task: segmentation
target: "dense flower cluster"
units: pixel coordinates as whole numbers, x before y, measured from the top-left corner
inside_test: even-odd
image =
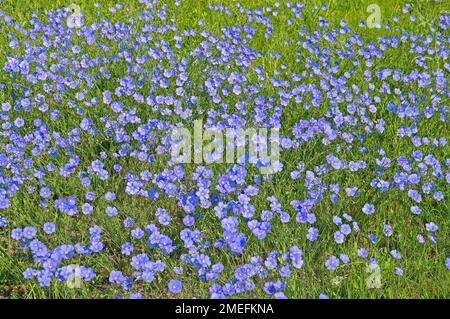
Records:
[[[113,18],[91,21],[82,13],[72,14],[64,8],[46,12],[44,19],[35,12],[24,26],[0,10],[1,30],[6,30],[9,43],[3,49],[6,54],[2,70],[9,78],[1,85],[0,176],[0,236],[10,236],[32,259],[22,277],[37,281],[41,287],[49,287],[54,279],[61,281],[76,277],[91,285],[108,283],[130,298],[143,298],[143,284],[158,282],[169,295],[192,292],[192,298],[202,294],[188,284],[203,281],[211,298],[224,298],[258,290],[274,298],[288,298],[286,281],[306,265],[306,246],[313,247],[322,240],[334,243],[334,251],[324,251],[314,267],[335,271],[358,259],[373,269],[379,267],[376,243],[385,238],[405,237],[386,215],[382,199],[389,193],[397,194],[414,217],[421,218],[423,228],[411,235],[419,244],[439,242],[440,220],[447,218],[450,175],[449,141],[450,133],[448,98],[449,14],[437,16],[420,35],[401,27],[398,16],[383,27],[387,35],[380,36],[377,42],[366,41],[359,31],[366,30],[364,21],[356,31],[343,20],[337,26],[321,17],[327,6],[313,8],[320,15],[312,26],[304,25],[278,46],[295,47],[289,64],[282,52],[273,52],[257,45],[257,36],[269,40],[277,28],[275,20],[281,17],[288,26],[303,19],[305,4],[280,1],[263,8],[246,8],[237,2],[230,6],[210,5],[211,13],[240,16],[235,25],[223,26],[216,34],[200,20],[195,28],[182,28],[166,5],[152,0],[138,0],[141,12],[122,21],[113,15],[131,10],[120,2],[108,9]],[[177,164],[170,156],[172,130],[187,125],[202,117],[205,128],[240,130],[250,127],[281,128],[281,158],[274,175],[259,174],[258,165],[241,158],[232,164]],[[267,238],[286,225],[292,229],[306,226],[304,236],[286,245],[266,244]],[[409,254],[394,244],[386,251],[396,275],[405,274],[399,263]],[[302,190],[277,196],[270,186],[277,178]],[[408,70],[396,65],[398,48],[414,57]],[[108,271],[92,261],[104,255],[119,260]],[[422,136],[422,126],[444,127],[444,136]],[[324,203],[342,210],[325,223]],[[424,214],[425,201],[446,216],[434,219],[432,214]],[[435,266],[450,269],[448,253]],[[356,238],[354,251],[342,251],[345,243]],[[408,4],[402,9],[406,18],[415,21]],[[300,155],[311,147],[320,159]],[[352,183],[351,176],[363,176],[366,184]],[[256,245],[262,245],[258,256],[246,252]],[[380,145],[383,140],[397,139],[396,146]],[[73,272],[72,264],[86,263]],[[41,213],[51,219],[34,218]],[[375,230],[373,223],[380,223],[380,231]]]

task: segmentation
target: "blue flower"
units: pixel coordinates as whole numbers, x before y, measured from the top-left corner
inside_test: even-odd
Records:
[[[347,254],[341,254],[340,257],[339,257],[341,261],[345,264],[349,263],[350,261],[350,259]]]
[[[177,294],[181,292],[182,290],[182,285],[181,281],[174,279],[173,279],[169,281],[168,288],[171,293]]]
[[[9,223],[8,219],[0,215],[0,228],[3,228],[8,226],[9,224]]]
[[[357,255],[362,258],[366,258],[368,255],[368,253],[366,249],[364,248],[358,248],[357,251]]]
[[[386,107],[388,112],[390,112],[395,113],[396,111],[396,106],[393,102],[389,102],[387,105],[387,107]]]
[[[345,239],[345,235],[341,232],[340,231],[336,231],[334,234],[334,239],[336,243],[341,244],[343,243]]]
[[[23,233],[22,229],[18,228],[16,228],[11,231],[11,238],[15,239],[14,240],[18,241],[22,238],[23,234]]]
[[[55,224],[50,222],[44,224],[43,229],[45,233],[50,235],[51,234],[55,233],[56,229]]]
[[[388,237],[392,236],[393,232],[392,226],[388,224],[385,224],[383,227],[383,234],[387,237]]]
[[[390,252],[393,258],[394,257],[396,259],[400,259],[402,258],[400,254],[397,250],[391,250],[391,252]]]
[[[37,231],[34,227],[28,226],[23,229],[23,237],[25,237],[27,239],[32,239],[36,236],[37,232]]]
[[[364,214],[369,215],[373,214],[375,211],[375,206],[372,204],[367,203],[365,204],[364,205],[362,210]]]
[[[0,209],[4,209],[10,207],[10,202],[8,198],[4,197],[4,195],[2,194],[0,194]]]
[[[50,197],[52,193],[49,187],[44,187],[40,189],[40,195],[42,198],[46,198]]]
[[[329,270],[335,270],[339,265],[340,261],[337,257],[333,256],[329,257],[331,258],[328,258],[325,264],[326,268]]]
[[[122,284],[126,279],[126,277],[121,273],[123,272],[119,271],[114,270],[110,272],[109,278],[109,282],[113,283]]]

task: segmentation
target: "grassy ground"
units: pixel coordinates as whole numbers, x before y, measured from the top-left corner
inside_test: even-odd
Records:
[[[438,203],[427,197],[421,204],[423,213],[417,216],[410,213],[411,202],[403,191],[394,190],[384,193],[375,190],[368,185],[375,176],[374,168],[353,173],[332,173],[324,177],[325,182],[339,183],[341,188],[358,186],[361,192],[360,198],[343,198],[335,206],[325,199],[315,209],[320,236],[314,243],[306,240],[307,225],[295,222],[294,217],[287,225],[274,220],[268,237],[261,242],[249,234],[244,255],[235,256],[220,250],[209,252],[216,262],[223,262],[225,269],[218,282],[222,283],[232,277],[233,270],[256,255],[264,256],[272,250],[287,251],[294,243],[303,249],[305,266],[286,279],[285,295],[294,298],[315,298],[321,293],[337,298],[441,298],[450,296],[450,274],[443,261],[450,255],[450,190],[445,181],[439,181],[436,187],[444,192],[444,200]],[[0,230],[0,295],[12,298],[100,298],[123,294],[122,290],[107,282],[109,272],[114,269],[129,269],[128,259],[119,253],[121,244],[129,239],[121,224],[123,218],[112,219],[102,213],[74,218],[57,212],[52,205],[45,209],[37,207],[39,194],[29,195],[22,189],[11,201],[11,207],[0,212],[12,222],[7,229]],[[87,227],[101,224],[106,247],[103,253],[81,258],[79,262],[94,268],[98,276],[91,282],[82,284],[81,289],[67,289],[66,284],[53,280],[49,288],[40,288],[36,281],[23,279],[22,272],[33,264],[31,257],[19,249],[17,243],[9,238],[12,228],[31,224],[41,229],[43,222],[56,222],[58,233],[45,239],[51,246],[72,242],[86,241]],[[274,25],[272,38],[264,39],[264,31],[259,31],[249,45],[263,52],[281,52],[284,58],[273,60],[266,55],[254,62],[263,65],[267,74],[271,74],[285,63],[299,74],[305,69],[304,63],[295,63],[297,31],[304,24],[311,33],[315,28],[319,14],[337,26],[343,18],[357,31],[359,21],[367,19],[366,7],[374,0],[331,1],[306,1],[303,15],[291,25],[286,24],[287,9],[272,19]],[[324,146],[319,139],[299,149],[286,151],[281,156],[286,168],[263,185],[257,197],[257,209],[267,208],[266,196],[276,195],[285,210],[295,217],[290,201],[304,197],[306,189],[302,182],[292,180],[289,176],[298,161],[304,161],[310,170],[324,162],[324,156],[335,149],[335,145]],[[94,188],[99,195],[114,190],[118,196],[117,208],[143,225],[153,220],[156,207],[164,207],[172,212],[174,216],[182,214],[175,199],[165,198],[152,202],[129,197],[124,194],[124,174],[128,171],[140,172],[146,165],[130,158],[123,165],[126,169],[103,182],[94,181]],[[209,10],[207,0],[184,1],[179,7],[168,2],[168,12],[176,14],[176,23],[179,29],[196,28],[198,19],[205,19],[205,28],[218,35],[223,26],[245,23],[245,15],[230,16]],[[411,153],[415,148],[409,141],[398,137],[395,132],[399,126],[413,124],[387,113],[383,107],[378,115],[387,121],[384,135],[368,135],[364,144],[370,151],[365,155],[354,152],[342,154],[344,159],[360,158],[371,163],[376,156],[375,147],[384,148],[391,159]],[[445,1],[413,1],[411,11],[417,15],[418,22],[413,23],[400,11],[405,2],[393,0],[378,0],[383,23],[392,22],[392,15],[401,15],[401,21],[397,25],[418,34],[427,34],[429,19],[450,10]],[[68,5],[74,1],[48,1],[2,0],[0,8],[26,27],[32,12],[40,13]],[[375,60],[373,68],[389,67],[412,71],[414,55],[407,51],[407,45],[401,45]],[[344,212],[357,217],[361,231],[348,237],[345,243],[340,245],[333,242],[333,233],[338,229],[331,221],[333,215],[340,215]],[[166,290],[166,282],[173,276],[170,271],[178,259],[165,259],[168,271],[155,279],[151,284],[140,285],[138,289],[147,298],[174,297]],[[292,104],[283,109],[283,131],[287,132],[299,119],[323,116],[329,108],[326,101],[321,107],[308,111]],[[100,150],[113,151],[114,147],[104,136],[94,141],[86,137],[75,150],[84,164],[96,159]],[[367,247],[370,256],[376,258],[381,271],[381,287],[373,290],[366,286],[368,260],[357,257],[356,250],[360,247]],[[85,193],[76,175],[61,182],[56,171],[53,176],[47,176],[48,184],[61,195]],[[181,278],[185,287],[179,297],[208,297],[209,282],[201,282],[187,271]],[[450,138],[450,122],[431,120],[418,123],[419,136]],[[122,5],[130,7],[130,11],[122,10],[115,14],[108,12],[108,1],[101,2],[100,16],[113,21],[124,20],[142,11],[143,5],[131,0],[124,0]],[[221,230],[216,221],[206,212],[196,225],[207,239],[213,240]],[[416,234],[425,233],[424,224],[431,221],[439,225],[437,245],[428,241],[422,245],[417,243]],[[52,128],[63,133],[78,124],[80,119],[71,109],[63,110],[68,119],[54,123]],[[400,34],[394,29],[364,29],[359,32],[365,41],[377,41],[378,37]],[[352,260],[349,264],[340,266],[336,271],[328,271],[324,265],[327,257],[347,253]],[[88,0],[77,3],[86,14],[86,24],[97,20],[92,5],[95,1]],[[0,32],[0,64],[4,63],[8,49],[7,31],[4,27]],[[423,147],[422,152],[431,151],[440,160],[450,157],[450,146],[437,148]],[[367,86],[363,78],[364,67],[359,65],[349,84],[355,83],[365,90]],[[378,212],[371,216],[361,215],[361,207],[366,201],[374,203]],[[267,6],[270,2],[245,0],[240,3],[247,7]],[[98,81],[98,93],[106,89],[113,91],[116,83]],[[394,227],[394,237],[383,237],[382,229],[387,222]],[[180,229],[180,224],[172,223],[163,230],[174,237]],[[261,288],[239,297],[267,298]],[[198,43],[192,41],[176,53],[181,55],[193,49]],[[429,100],[432,93],[416,86],[415,91]],[[398,250],[404,257],[396,261],[389,255],[392,249]],[[442,59],[428,61],[431,69],[442,67]],[[159,172],[165,165],[161,157],[151,169]],[[0,101],[7,99],[13,88],[0,91]],[[376,234],[380,241],[372,245],[367,237],[370,232]],[[276,88],[268,84],[263,89],[266,94],[276,94]],[[5,73],[1,73],[0,82],[7,83],[14,81]],[[314,6],[329,5],[328,11],[311,11]],[[90,109],[89,117],[94,118],[101,116],[98,110]],[[402,267],[404,276],[396,276],[393,267]],[[203,70],[199,67],[198,74],[192,73],[191,77],[201,79]],[[115,76],[120,76],[125,70],[109,70]],[[399,82],[398,87],[406,91],[413,90]],[[303,62],[309,54],[305,49],[300,58]],[[104,210],[106,203],[99,203],[97,210]],[[152,258],[165,258],[159,253],[153,253]],[[215,171],[224,171],[224,167],[217,165]],[[231,0],[222,2],[233,8]],[[285,39],[292,41],[289,45],[283,45]],[[261,280],[255,284],[260,287],[265,283]],[[148,119],[152,114],[139,114]],[[138,248],[145,252],[145,244]],[[136,28],[143,22],[136,21]],[[276,273],[269,278],[277,279]],[[47,161],[42,157],[42,166]],[[92,56],[101,52],[93,51]]]

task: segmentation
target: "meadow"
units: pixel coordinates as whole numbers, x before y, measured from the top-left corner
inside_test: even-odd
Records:
[[[73,0],[0,0],[0,284],[1,298],[450,298],[450,198],[449,43],[450,9],[448,1],[405,1],[383,0],[272,1],[136,0],[111,1]],[[270,174],[260,173],[267,160],[250,153],[232,163],[176,163],[171,153],[174,129],[182,127],[192,130],[196,120],[217,131],[256,128],[279,129],[279,158],[269,160],[276,170]]]

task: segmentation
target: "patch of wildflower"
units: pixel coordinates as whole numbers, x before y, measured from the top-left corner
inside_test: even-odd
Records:
[[[11,236],[15,248],[30,255],[30,266],[22,272],[25,279],[36,280],[41,287],[50,287],[52,280],[67,281],[75,276],[94,286],[95,277],[123,290],[126,297],[142,299],[142,287],[149,283],[164,282],[164,289],[171,295],[188,293],[191,279],[208,283],[203,294],[213,298],[226,298],[259,290],[269,297],[282,299],[291,297],[286,285],[307,266],[334,273],[354,263],[366,263],[373,269],[380,267],[380,256],[394,259],[393,272],[400,277],[408,275],[399,265],[409,254],[395,244],[403,229],[385,217],[390,206],[382,203],[391,193],[407,206],[406,214],[418,225],[417,243],[435,245],[446,235],[440,217],[432,215],[425,203],[444,210],[450,182],[450,158],[446,158],[449,136],[424,136],[421,127],[429,125],[449,127],[448,88],[448,13],[430,22],[430,33],[416,34],[397,25],[372,43],[342,20],[337,26],[319,16],[314,30],[302,25],[283,44],[295,44],[294,62],[290,66],[282,53],[260,49],[253,40],[260,36],[269,41],[277,30],[274,18],[282,16],[288,26],[301,23],[306,5],[288,2],[262,8],[246,8],[237,2],[230,6],[210,4],[211,14],[238,15],[244,22],[222,27],[218,33],[209,30],[202,19],[194,29],[182,28],[163,3],[139,0],[143,11],[123,22],[100,17],[92,23],[77,7],[48,11],[43,17],[34,12],[24,26],[0,10],[0,27],[7,31],[9,40],[2,69],[8,82],[1,85],[0,176],[0,236]],[[273,176],[259,174],[257,169],[265,165],[261,159],[251,162],[247,153],[232,163],[222,163],[219,170],[204,164],[179,165],[171,155],[172,131],[187,126],[200,117],[206,129],[221,131],[228,129],[231,138],[250,126],[281,129],[280,145],[282,153]],[[304,235],[282,249],[265,244],[271,239],[285,236],[279,231],[288,227]],[[333,251],[322,251],[319,264],[307,265],[309,251],[324,241],[332,243]],[[409,70],[396,66],[395,53],[397,48],[414,58]],[[107,255],[122,259],[106,270],[91,261]],[[294,185],[302,191],[277,193],[271,185],[282,177],[282,185]],[[392,139],[404,148],[373,147],[369,142]],[[301,158],[302,151],[313,145],[319,156],[313,159]],[[328,218],[323,206],[340,207],[340,213]],[[38,224],[40,212],[51,212],[55,219]],[[111,15],[128,10],[120,3],[108,8]],[[362,233],[351,252],[341,248]],[[264,252],[248,259],[248,251],[257,245]],[[68,232],[65,245],[55,239],[60,232]],[[450,269],[448,256],[438,265]],[[70,263],[84,262],[75,273]],[[363,176],[364,185],[356,185],[355,176]],[[291,152],[298,154],[294,161],[286,159]],[[234,145],[248,145],[247,141],[235,140]],[[18,210],[30,216],[18,219]],[[390,250],[378,249],[388,241]],[[294,114],[294,120],[286,120],[286,114]],[[138,203],[140,215],[130,203]],[[278,65],[273,71],[266,65]],[[322,292],[318,298],[330,298]],[[34,202],[26,208],[24,201]]]

